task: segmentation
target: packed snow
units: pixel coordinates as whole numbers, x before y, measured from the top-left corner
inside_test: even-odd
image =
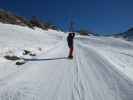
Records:
[[[68,49],[66,39],[67,33],[59,32],[52,30],[45,31],[38,28],[32,29],[25,27],[0,23],[0,100],[133,100],[133,44],[124,40],[120,39],[116,39],[111,37],[98,37],[92,36],[88,37],[84,36],[76,36],[74,42],[74,60],[67,59],[68,53]],[[26,63],[22,65],[16,65],[14,61],[8,60],[3,57],[6,55],[13,55],[27,59]],[[23,55],[23,50],[28,50],[37,55],[35,56]]]

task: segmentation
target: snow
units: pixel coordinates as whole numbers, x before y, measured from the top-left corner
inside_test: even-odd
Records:
[[[74,51],[74,59],[72,60],[67,59],[68,51],[67,43],[66,42],[66,38],[67,34],[65,33],[52,30],[45,31],[38,28],[33,30],[29,28],[14,25],[4,24],[0,23],[0,100],[132,100],[133,96],[133,47],[132,43],[123,40],[110,37],[98,37],[92,36],[88,37],[82,36],[76,36],[74,43],[75,48]],[[28,59],[27,63],[23,65],[19,66],[15,65],[15,61],[6,60],[3,56],[8,55],[16,55]],[[38,55],[36,57],[24,56],[22,54],[25,49],[33,52]]]

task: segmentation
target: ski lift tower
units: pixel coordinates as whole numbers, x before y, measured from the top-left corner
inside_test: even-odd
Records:
[[[69,32],[74,32],[74,26],[75,24],[73,20],[70,21]]]

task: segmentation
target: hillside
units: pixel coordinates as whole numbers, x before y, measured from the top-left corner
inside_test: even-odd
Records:
[[[118,38],[122,38],[129,41],[133,41],[133,28],[130,28],[130,29],[122,33],[116,34],[113,35],[113,36]]]
[[[56,30],[60,30],[57,26],[48,22],[45,22],[34,16],[30,19],[26,19],[25,17],[19,16],[11,12],[1,9],[0,10],[0,22],[10,24],[18,25],[22,26],[26,26],[30,28],[34,29],[34,27],[37,27],[42,29],[45,30],[51,29]]]
[[[37,28],[33,29],[27,27],[14,25],[4,24],[0,23],[0,84],[0,100],[132,100],[133,96],[133,47],[132,43],[119,39],[112,38],[108,37],[98,37],[92,36],[88,37],[82,36],[76,36],[75,41],[74,48],[75,46],[74,53],[74,59],[72,60],[67,59],[68,49],[66,41],[66,34],[56,31],[51,30],[45,31],[41,29]],[[8,54],[12,54],[27,59],[26,63],[22,65],[15,65],[15,61],[11,61],[4,58],[4,55]],[[22,53],[25,49],[33,52],[37,55],[32,57],[30,56],[23,56]]]

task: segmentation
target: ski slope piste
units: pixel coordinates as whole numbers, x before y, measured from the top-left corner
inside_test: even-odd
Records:
[[[0,23],[0,100],[133,100],[133,43],[120,39],[116,39],[112,37],[101,37],[89,36],[89,37],[77,35],[74,40],[74,57],[73,60],[67,59],[68,53],[68,48],[66,40],[67,33],[59,32],[52,30],[45,31],[38,28],[32,29],[25,27],[14,25],[4,24]],[[15,62],[17,61],[8,60],[3,57],[6,55],[14,55],[18,57],[23,58],[27,60],[25,64],[21,65],[16,65]],[[23,55],[23,50],[28,50],[37,55],[35,56]]]

